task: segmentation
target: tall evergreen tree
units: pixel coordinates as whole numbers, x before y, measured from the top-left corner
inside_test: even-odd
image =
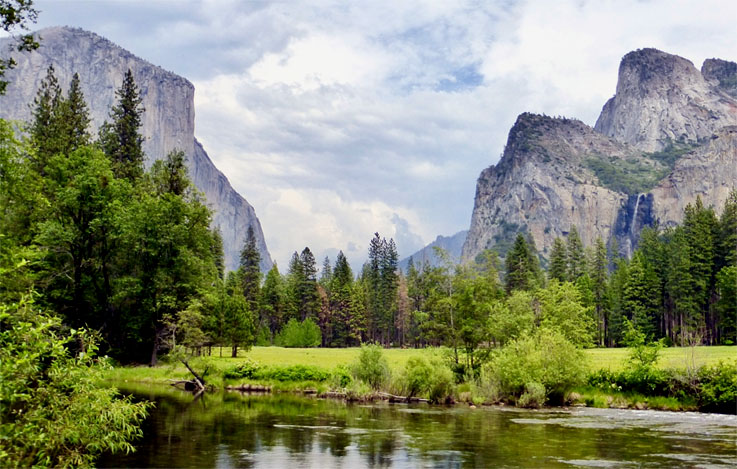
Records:
[[[505,261],[506,272],[505,283],[507,293],[517,290],[528,290],[533,288],[539,284],[540,269],[537,259],[537,253],[529,245],[523,234],[519,233],[512,248],[507,254]]]
[[[249,225],[246,236],[245,242],[240,254],[240,264],[238,273],[240,280],[242,293],[249,305],[250,311],[257,311],[258,307],[260,284],[261,280],[260,263],[261,257],[257,247],[256,238],[254,233],[253,226]]]
[[[261,317],[266,319],[266,323],[270,330],[272,337],[281,329],[286,322],[285,317],[286,302],[284,281],[278,270],[276,263],[274,264],[267,274],[261,292]]]
[[[123,84],[120,89],[116,91],[118,102],[112,109],[110,113],[111,123],[104,123],[100,130],[100,139],[102,147],[105,152],[112,161],[117,176],[133,181],[139,178],[143,173],[144,152],[142,146],[144,139],[140,132],[144,110],[141,105],[142,101],[138,87],[135,83],[131,69],[125,73]]]
[[[68,153],[91,143],[91,137],[89,131],[90,120],[88,108],[83,94],[80,87],[80,81],[78,73],[74,73],[67,96],[62,108],[62,115],[65,138],[63,152]]]
[[[574,282],[582,275],[586,272],[586,264],[583,245],[577,229],[575,226],[571,226],[570,230],[567,237],[567,244],[566,248],[567,258],[567,280]]]
[[[595,316],[597,320],[599,334],[598,339],[599,345],[604,346],[606,342],[606,334],[608,319],[608,266],[607,251],[604,242],[599,236],[596,240],[590,272],[591,281]]]
[[[302,322],[308,318],[316,319],[320,310],[320,300],[317,285],[317,271],[315,258],[309,247],[305,247],[299,256],[302,272],[302,276],[301,281],[298,285],[299,309],[299,317]]]
[[[61,111],[64,100],[53,66],[50,65],[34,100],[34,107],[32,113],[32,121],[30,127],[30,135],[36,149],[35,156],[35,168],[41,175],[45,175],[45,166],[52,157],[62,151],[61,138],[62,130]]]
[[[568,281],[568,263],[566,246],[562,238],[556,237],[551,248],[549,274],[549,279],[556,279],[560,282]]]

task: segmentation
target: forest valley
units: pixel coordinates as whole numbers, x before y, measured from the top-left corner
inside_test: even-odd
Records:
[[[473,367],[491,348],[528,333],[537,324],[552,320],[577,346],[622,346],[626,321],[630,321],[651,340],[663,339],[670,344],[733,344],[737,338],[737,193],[733,192],[718,217],[713,207],[687,206],[683,226],[665,229],[645,228],[632,260],[615,256],[617,248],[598,239],[594,246],[584,247],[574,225],[565,239],[555,240],[545,274],[532,238],[520,232],[501,265],[496,252],[487,250],[468,265],[454,265],[443,252],[441,266],[415,265],[411,259],[406,273],[399,270],[396,245],[377,234],[369,242],[368,260],[356,277],[342,251],[333,264],[326,258],[319,272],[309,247],[293,255],[285,276],[275,266],[262,278],[254,233],[250,226],[237,271],[225,272],[220,233],[210,228],[211,212],[188,178],[183,152],[174,151],[145,170],[140,130],[142,114],[138,89],[129,70],[117,94],[118,102],[94,139],[89,132],[90,120],[76,74],[65,97],[50,67],[33,104],[33,120],[27,124],[2,122],[1,198],[2,208],[3,296],[18,301],[19,293],[33,290],[36,306],[60,314],[66,327],[96,331],[102,339],[102,350],[122,362],[145,362],[155,365],[159,354],[180,345],[200,354],[203,347],[230,346],[235,357],[240,346],[261,345],[344,347],[372,343],[396,347],[448,346],[454,350],[457,365]]]
[[[589,386],[662,393],[690,400],[690,407],[732,412],[737,383],[737,365],[720,365],[683,376],[656,370],[657,348],[664,345],[735,344],[737,329],[737,192],[733,192],[719,214],[699,201],[687,207],[682,227],[645,229],[631,261],[611,255],[619,250],[598,239],[594,246],[584,247],[575,227],[553,246],[545,273],[531,237],[520,232],[501,263],[496,252],[487,249],[470,264],[456,265],[440,250],[441,266],[410,264],[406,273],[399,270],[396,244],[376,233],[369,243],[368,260],[356,276],[341,251],[333,263],[326,258],[319,272],[309,247],[294,253],[284,276],[275,265],[263,278],[253,229],[249,228],[237,271],[225,272],[221,235],[211,227],[212,213],[188,177],[184,154],[175,150],[145,169],[140,130],[143,111],[138,88],[128,70],[108,118],[94,138],[89,131],[90,119],[76,74],[64,94],[50,66],[33,103],[31,123],[0,122],[0,418],[0,459],[8,458],[15,465],[90,465],[101,451],[129,451],[149,405],[117,397],[115,388],[97,386],[110,357],[120,363],[156,363],[162,353],[173,356],[210,354],[212,346],[229,347],[232,357],[255,344],[291,347],[350,347],[369,343],[395,347],[442,346],[447,351],[444,363],[412,358],[403,374],[391,379],[379,345],[364,346],[354,372],[336,371],[341,390],[356,382],[370,392],[399,389],[409,397],[423,395],[433,402],[453,402],[459,385],[478,390],[479,403],[511,402],[524,407],[563,402],[571,388],[586,382],[585,346],[632,346],[634,366],[621,374],[601,373],[588,377]],[[255,368],[238,365],[224,379],[255,377]],[[259,370],[270,379],[295,370]],[[327,372],[309,369],[309,376],[334,376]]]

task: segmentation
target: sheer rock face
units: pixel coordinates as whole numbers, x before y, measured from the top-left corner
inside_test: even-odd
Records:
[[[707,59],[701,72],[685,59],[652,49],[629,53],[621,62],[616,96],[607,102],[594,130],[579,121],[521,114],[510,132],[504,153],[498,164],[482,171],[478,180],[471,225],[463,250],[462,261],[472,260],[485,248],[495,248],[503,253],[519,231],[529,233],[543,257],[547,257],[554,239],[567,233],[572,225],[576,226],[585,245],[592,245],[599,236],[605,242],[616,240],[621,254],[629,256],[636,246],[641,228],[658,223],[663,226],[681,223],[685,206],[700,196],[705,205],[712,205],[720,212],[730,191],[737,187],[737,101],[730,94],[737,77],[737,64],[717,59]],[[656,176],[646,191],[628,193],[598,178],[591,162],[635,167]],[[671,167],[648,152],[663,150],[672,141],[688,142],[694,146]]]
[[[584,243],[590,246],[597,237],[608,238],[616,222],[621,207],[626,204],[627,195],[599,186],[596,176],[583,166],[586,159],[602,157],[627,158],[637,155],[633,150],[597,132],[578,120],[558,119],[530,114],[521,114],[510,132],[507,145],[499,163],[483,171],[478,180],[471,224],[462,255],[464,261],[471,260],[486,248],[504,249],[505,244],[509,245],[520,230],[531,235],[538,249],[546,256],[555,238],[565,236],[573,225],[578,227]]]
[[[599,132],[635,146],[643,151],[652,152],[662,150],[672,141],[697,142],[712,135],[716,130],[728,125],[737,125],[737,103],[720,84],[718,76],[728,72],[725,61],[705,63],[706,76],[696,69],[691,62],[683,58],[653,49],[643,49],[626,54],[621,62],[616,93],[604,106],[594,128]]]
[[[79,73],[81,87],[89,107],[93,136],[108,117],[110,109],[116,102],[115,91],[120,88],[125,72],[130,69],[139,88],[144,109],[142,131],[145,138],[144,146],[147,166],[176,148],[185,152],[191,177],[194,183],[205,195],[209,205],[214,210],[213,225],[219,227],[223,236],[226,265],[231,270],[237,268],[240,250],[244,244],[247,227],[253,225],[262,259],[261,268],[267,270],[273,265],[264,240],[260,223],[252,206],[232,188],[227,178],[214,166],[204,149],[194,137],[194,87],[188,80],[145,61],[96,34],[79,29],[63,27],[54,27],[39,31],[41,46],[38,50],[30,53],[11,52],[9,40],[0,40],[0,56],[12,55],[17,63],[17,67],[6,75],[10,82],[5,96],[0,96],[0,118],[28,121],[31,116],[31,106],[49,65],[53,65],[57,78],[65,93],[74,73]]]
[[[654,201],[654,214],[662,227],[681,223],[686,205],[694,203],[699,196],[705,206],[713,206],[720,213],[729,194],[737,185],[737,126],[728,126],[719,130],[702,145],[678,160],[673,171],[651,191]]]

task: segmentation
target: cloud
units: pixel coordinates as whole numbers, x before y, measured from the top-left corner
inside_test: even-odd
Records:
[[[407,254],[441,234],[451,234],[468,227],[478,172],[497,161],[516,116],[525,111],[577,117],[592,126],[604,102],[614,93],[620,57],[632,49],[651,46],[684,56],[699,66],[706,57],[735,58],[737,4],[730,1],[631,0],[426,1],[378,1],[369,3],[329,1],[291,2],[191,1],[109,1],[104,3],[38,0],[42,22],[72,24],[94,30],[147,59],[191,79],[196,87],[196,133],[215,163],[255,207],[274,257],[284,269],[292,252],[309,245],[318,259],[341,248],[355,267],[365,259],[368,242],[375,231],[396,240],[401,254]]]

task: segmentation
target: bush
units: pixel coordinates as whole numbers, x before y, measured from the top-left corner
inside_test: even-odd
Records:
[[[260,365],[254,361],[247,359],[244,362],[238,365],[227,368],[223,373],[223,379],[253,379],[255,375],[260,369]]]
[[[526,391],[529,383],[538,383],[545,387],[546,397],[561,402],[566,391],[582,383],[585,376],[585,355],[565,338],[559,331],[541,328],[533,335],[513,341],[500,350],[491,364],[489,372],[504,396],[516,400]]]
[[[288,381],[294,382],[303,381],[308,381],[323,382],[328,380],[331,376],[330,372],[316,366],[304,365],[293,365],[291,366],[275,366],[260,368],[253,376],[254,379],[281,381],[283,382]]]
[[[353,379],[348,368],[345,366],[337,366],[333,371],[331,379],[331,386],[334,388],[346,388],[352,384]]]
[[[545,404],[546,400],[547,400],[545,387],[541,384],[536,382],[526,384],[525,391],[519,398],[516,406],[528,408],[538,408]]]
[[[727,363],[722,362],[713,366],[706,366],[700,369],[698,375],[700,386],[698,400],[700,408],[707,411],[727,413],[733,414],[737,413],[737,362],[733,363]]]
[[[388,363],[386,359],[383,355],[383,348],[379,345],[363,345],[360,350],[358,360],[351,367],[352,373],[355,379],[365,383],[373,389],[378,390],[388,383],[391,375]]]
[[[454,384],[454,373],[445,365],[439,361],[428,362],[424,357],[411,357],[407,363],[402,377],[403,385],[403,391],[408,397],[421,396],[426,396],[431,402],[447,402],[452,400]]]
[[[307,319],[301,323],[292,317],[288,322],[276,336],[274,341],[276,345],[284,347],[318,347],[322,342],[322,335],[318,325],[311,319]]]

